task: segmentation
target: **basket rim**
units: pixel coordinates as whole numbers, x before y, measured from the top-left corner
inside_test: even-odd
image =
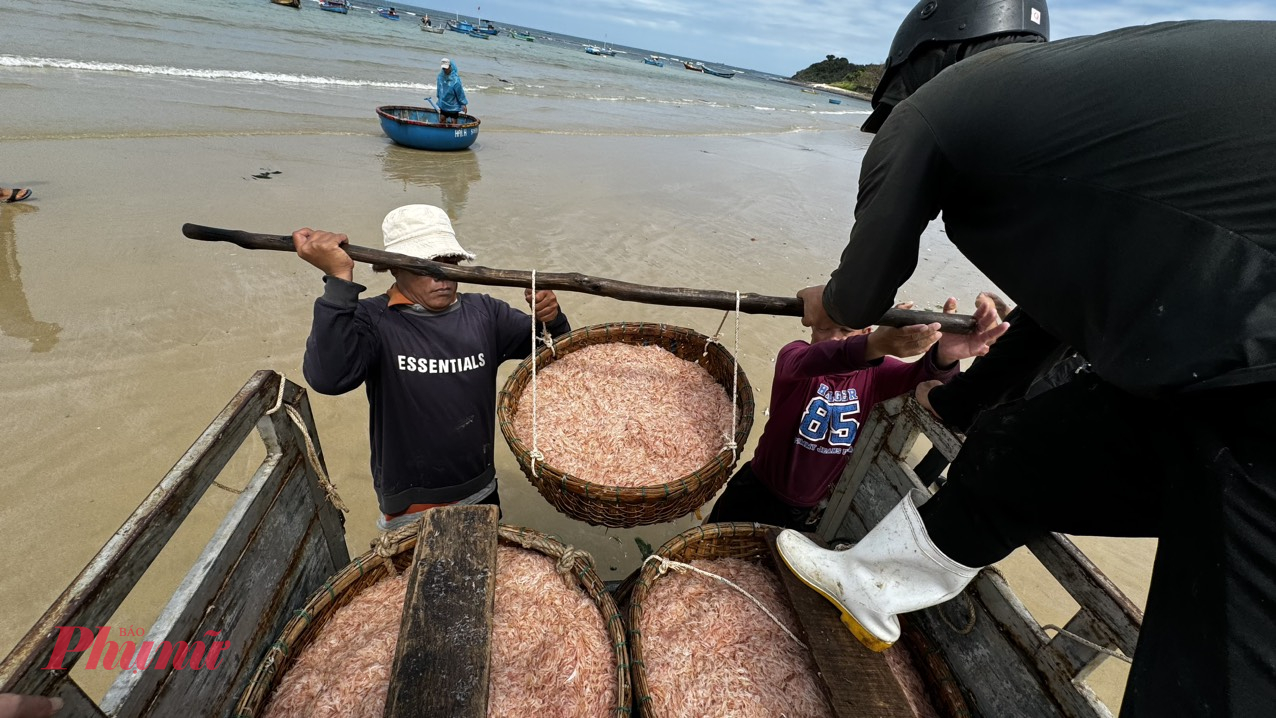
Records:
[[[552,347],[542,347],[535,352],[539,371],[562,355],[601,343],[624,342],[625,337],[652,335],[706,343],[705,355],[713,354],[715,359],[727,359],[734,367],[737,378],[736,415],[735,448],[727,445],[702,467],[666,483],[639,487],[624,487],[598,483],[561,471],[543,460],[536,463],[553,476],[534,476],[530,469],[531,450],[513,428],[514,414],[513,406],[521,397],[510,388],[527,381],[531,373],[531,358],[524,360],[510,375],[498,393],[497,418],[503,436],[528,478],[539,487],[565,491],[588,500],[605,500],[613,504],[638,504],[661,503],[701,491],[705,480],[702,476],[725,473],[738,462],[752,429],[755,405],[752,386],[738,360],[719,343],[692,329],[664,323],[644,322],[612,322],[581,327],[555,339]],[[602,341],[595,341],[600,331]],[[728,478],[724,477],[714,491]]]
[[[329,608],[364,579],[368,579],[360,591],[381,580],[389,570],[389,562],[410,564],[422,522],[417,522],[374,538],[372,549],[355,557],[319,587],[276,635],[276,639],[258,662],[235,707],[234,718],[254,718],[264,711],[288,668],[335,609]],[[632,670],[628,646],[629,631],[624,621],[624,612],[615,602],[595,568],[592,555],[567,544],[556,536],[526,527],[498,523],[498,542],[541,553],[559,561],[562,575],[562,561],[571,561],[570,574],[576,584],[596,605],[613,650],[617,674],[615,705],[607,711],[614,716],[630,716],[632,707]],[[379,542],[384,548],[378,552]]]
[[[645,558],[629,594],[625,611],[629,634],[630,659],[634,674],[631,680],[636,710],[643,716],[656,718],[646,674],[641,623],[644,610],[643,602],[648,592],[663,575],[671,575],[673,571],[662,575],[660,564]],[[754,560],[765,558],[767,531],[781,529],[770,525],[747,522],[723,522],[697,525],[676,534],[654,551],[652,555],[668,558],[684,548],[708,541],[739,539],[756,541],[760,545]]]

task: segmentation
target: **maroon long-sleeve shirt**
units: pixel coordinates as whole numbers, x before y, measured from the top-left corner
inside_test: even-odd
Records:
[[[867,334],[840,341],[826,341],[813,344],[797,340],[782,348],[777,358],[770,407],[770,415],[751,462],[753,473],[783,501],[797,507],[815,507],[826,495],[849,459],[860,427],[876,403],[909,392],[920,383],[934,379],[949,381],[959,372],[957,365],[945,370],[935,366],[934,349],[917,362],[905,362],[892,357],[866,361]]]

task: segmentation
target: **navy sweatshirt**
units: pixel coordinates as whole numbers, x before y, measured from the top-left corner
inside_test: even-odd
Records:
[[[368,398],[371,472],[381,512],[397,515],[415,503],[447,503],[465,499],[494,479],[493,452],[497,368],[506,359],[525,359],[531,352],[531,316],[484,294],[458,294],[458,301],[443,312],[431,312],[402,299],[392,302],[390,294],[359,300],[366,286],[327,276],[324,295],[317,300],[303,363],[304,375],[311,388],[322,394],[341,395],[364,384]],[[571,330],[566,316],[562,312],[547,328],[556,337]]]

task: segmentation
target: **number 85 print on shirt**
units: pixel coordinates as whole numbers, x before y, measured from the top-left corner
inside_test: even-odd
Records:
[[[854,389],[831,391],[827,385],[821,384],[816,395],[809,401],[798,426],[798,444],[808,449],[819,450],[815,445],[807,446],[807,442],[814,444],[827,441],[828,445],[839,449],[836,453],[848,453],[854,443],[859,427],[858,415],[860,410],[860,402]],[[834,453],[826,450],[820,453]]]

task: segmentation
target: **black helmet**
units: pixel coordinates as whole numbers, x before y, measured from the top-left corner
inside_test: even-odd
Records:
[[[897,97],[888,105],[882,108],[881,101],[899,69],[918,48],[929,43],[945,44],[974,41],[999,35],[1037,35],[1043,40],[1049,40],[1049,16],[1046,0],[920,0],[898,28],[883,68],[883,74],[872,99],[874,111],[863,127],[864,131],[875,132],[889,113],[892,105],[906,97]],[[901,94],[899,88],[895,88],[895,95]]]

